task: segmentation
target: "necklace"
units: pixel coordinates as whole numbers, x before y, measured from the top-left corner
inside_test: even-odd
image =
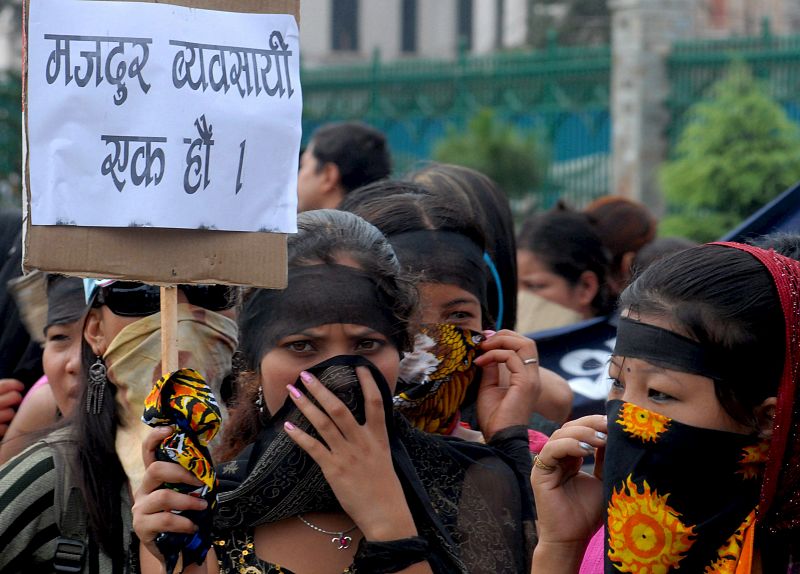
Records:
[[[338,550],[348,549],[352,542],[352,537],[346,535],[356,530],[357,526],[355,525],[348,529],[343,531],[331,531],[325,530],[309,522],[302,514],[298,514],[297,517],[300,521],[308,527],[320,533],[332,536],[331,543],[338,546]]]

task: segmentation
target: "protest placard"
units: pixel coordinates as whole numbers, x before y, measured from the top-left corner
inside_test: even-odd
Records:
[[[300,122],[299,46],[296,23],[300,3],[290,0],[181,0],[174,3],[32,0],[26,3],[26,55],[24,68],[26,223],[24,267],[95,277],[123,278],[161,284],[190,283],[222,283],[271,287],[284,287],[286,272],[285,233],[294,231]]]

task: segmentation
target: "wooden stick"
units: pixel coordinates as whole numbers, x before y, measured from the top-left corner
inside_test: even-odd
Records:
[[[177,315],[178,307],[177,294],[178,290],[176,286],[171,286],[161,287],[160,299],[161,311],[161,332],[162,374],[166,374],[178,370],[179,366],[178,349],[178,319]]]

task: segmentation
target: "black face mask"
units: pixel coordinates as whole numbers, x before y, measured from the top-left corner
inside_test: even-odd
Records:
[[[283,406],[271,417],[253,445],[249,446],[234,460],[220,466],[218,472],[220,484],[219,507],[214,521],[216,529],[248,528],[264,523],[268,523],[311,511],[324,512],[339,511],[341,508],[317,463],[285,433],[283,424],[287,421],[320,441],[319,433],[288,397]],[[355,370],[356,366],[368,366],[378,386],[384,402],[387,425],[391,425],[391,397],[387,383],[378,369],[365,358],[358,356],[340,356],[329,359],[307,370],[346,405],[358,423],[363,424],[365,420],[364,398]],[[300,378],[293,384],[318,406]]]
[[[745,530],[753,524],[754,511],[759,499],[763,466],[769,445],[756,436],[692,427],[629,403],[610,400],[607,407],[609,432],[604,465],[604,488],[607,515],[605,573],[641,571],[682,572],[730,571],[716,568],[735,566],[740,556]]]

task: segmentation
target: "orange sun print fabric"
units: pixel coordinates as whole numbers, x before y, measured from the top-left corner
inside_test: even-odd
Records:
[[[685,554],[692,546],[695,533],[692,526],[684,524],[681,520],[681,515],[667,504],[668,495],[659,495],[645,480],[641,488],[628,477],[624,485],[614,490],[608,505],[608,524],[609,547],[608,556],[618,571],[639,574],[665,574],[674,568],[678,568]]]
[[[654,412],[646,410],[631,403],[625,403],[623,407],[620,409],[618,421],[624,430],[630,435],[639,437],[643,442],[654,441],[669,428],[670,420],[669,418]]]

